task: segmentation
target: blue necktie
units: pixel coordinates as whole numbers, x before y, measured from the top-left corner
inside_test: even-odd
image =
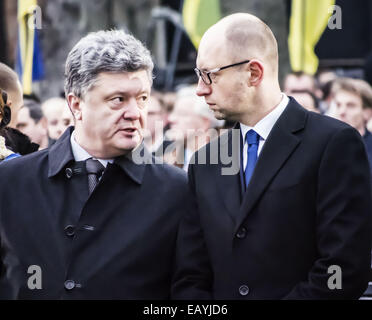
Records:
[[[245,178],[246,188],[248,185],[254,170],[257,160],[257,156],[259,140],[260,136],[253,130],[249,130],[246,134],[246,141],[248,145],[247,160],[247,164],[245,170]]]

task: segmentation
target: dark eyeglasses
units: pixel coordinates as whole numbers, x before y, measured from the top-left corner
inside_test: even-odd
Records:
[[[197,68],[194,69],[195,72],[199,79],[201,78],[206,85],[208,85],[212,84],[212,80],[210,76],[211,74],[216,73],[224,69],[225,69],[243,64],[250,62],[250,60],[246,60],[241,62],[233,64],[218,68],[213,69],[209,71],[203,71]]]

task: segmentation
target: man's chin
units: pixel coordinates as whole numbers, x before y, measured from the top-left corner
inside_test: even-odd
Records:
[[[222,113],[219,111],[214,111],[214,117],[218,120],[226,120],[226,115]]]

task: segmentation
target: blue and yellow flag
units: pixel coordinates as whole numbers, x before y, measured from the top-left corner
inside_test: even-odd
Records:
[[[188,35],[197,50],[201,39],[203,35],[207,29],[218,21],[221,17],[219,0],[185,0],[184,3],[182,13],[184,26]]]
[[[329,10],[335,4],[335,0],[292,0],[291,5],[290,30],[288,41],[291,66],[293,71],[302,71],[309,74],[314,74],[317,70],[319,61],[314,51],[315,47],[326,27],[329,19],[333,10]]]
[[[32,94],[32,82],[42,79],[44,75],[44,69],[41,48],[39,44],[38,31],[37,27],[39,22],[33,20],[37,19],[41,19],[41,11],[37,4],[37,0],[18,0],[18,11],[17,15],[18,23],[18,44],[17,51],[16,70],[22,83],[24,94]]]

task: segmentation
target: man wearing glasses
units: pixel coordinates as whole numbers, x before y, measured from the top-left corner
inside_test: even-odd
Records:
[[[361,296],[367,286],[370,263],[372,206],[368,162],[362,140],[358,132],[349,126],[336,120],[307,111],[294,100],[281,92],[278,80],[278,53],[276,39],[267,25],[252,15],[239,13],[226,17],[213,26],[204,34],[199,47],[196,72],[199,78],[197,94],[204,97],[217,118],[236,121],[235,128],[197,152],[188,172],[190,185],[198,208],[184,220],[179,234],[177,264],[177,272],[173,287],[173,298],[180,299],[355,299]],[[240,166],[236,173],[228,175],[224,174],[223,154],[227,149],[232,151]],[[235,154],[233,145],[239,146]]]

